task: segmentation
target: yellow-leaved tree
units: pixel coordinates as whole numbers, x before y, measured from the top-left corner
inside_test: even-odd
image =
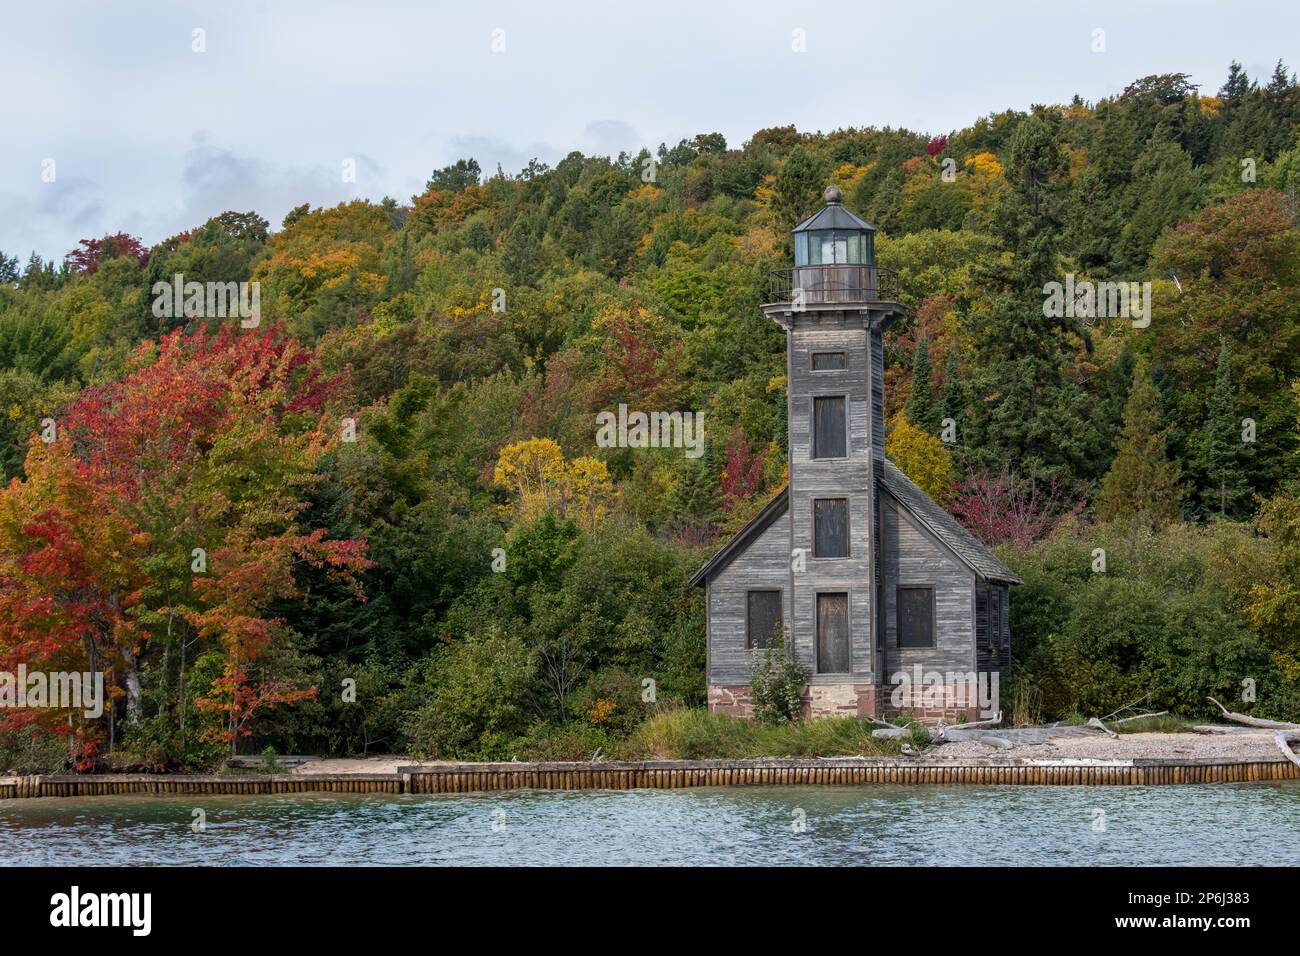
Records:
[[[550,510],[560,519],[571,519],[588,531],[593,530],[608,513],[614,494],[611,478],[603,461],[584,456],[567,463],[560,447],[552,438],[534,438],[508,445],[501,450],[494,472],[494,483],[511,493],[512,501],[509,510],[515,524],[529,523]]]
[[[604,462],[591,457],[580,457],[573,460],[567,467],[561,505],[562,514],[589,531],[593,530],[607,514],[613,498],[613,488],[609,473]]]
[[[954,475],[949,453],[940,440],[912,425],[903,415],[898,415],[887,432],[885,448],[886,456],[909,478],[935,501],[943,502],[951,491]]]

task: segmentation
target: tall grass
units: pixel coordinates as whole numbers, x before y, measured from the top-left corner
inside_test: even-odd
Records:
[[[635,729],[620,748],[619,756],[628,759],[689,759],[803,756],[873,756],[895,754],[899,749],[899,742],[875,740],[871,735],[874,725],[855,717],[834,717],[775,725],[769,725],[700,709],[683,708],[664,711],[649,718]]]
[[[1197,722],[1171,714],[1165,714],[1157,716],[1146,717],[1118,724],[1112,723],[1107,725],[1112,729],[1121,734],[1144,733],[1191,733],[1191,727]]]

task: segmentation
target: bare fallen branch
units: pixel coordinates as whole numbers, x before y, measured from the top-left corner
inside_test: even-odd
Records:
[[[1300,765],[1300,755],[1295,752],[1292,745],[1296,743],[1300,743],[1300,730],[1294,731],[1281,730],[1274,736],[1278,746],[1290,762]]]
[[[896,739],[911,736],[911,730],[906,728],[896,727],[890,726],[882,729],[872,730],[872,737],[875,739]]]
[[[959,730],[985,726],[992,726],[1001,723],[1003,715],[1002,711],[998,711],[992,718],[952,725],[946,729],[951,730]]]
[[[1206,735],[1235,735],[1259,733],[1267,729],[1248,726],[1224,725],[1193,725],[1190,730],[1196,733]]]
[[[1165,710],[1163,711],[1137,714],[1122,718],[1109,720],[1113,724],[1121,724],[1132,721],[1167,715],[1169,711]]]
[[[897,730],[907,730],[908,728],[889,722],[881,718],[869,715],[865,718],[872,723],[880,726]]]
[[[1112,738],[1117,738],[1118,734],[1106,727],[1104,723],[1097,718],[1093,717],[1088,719],[1086,726],[1101,730],[1105,734]]]
[[[1134,709],[1145,701],[1150,697],[1150,691],[1134,701],[1101,718],[1102,722],[1116,722],[1116,718],[1127,711]],[[1138,715],[1139,716],[1146,716],[1146,714]]]
[[[1225,717],[1236,722],[1249,726],[1285,730],[1300,730],[1300,724],[1290,722],[1276,721],[1264,719],[1229,711],[1219,701],[1212,697],[1207,698],[1219,707]]]

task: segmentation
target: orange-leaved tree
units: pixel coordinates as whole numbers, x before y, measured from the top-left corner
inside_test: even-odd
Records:
[[[322,457],[338,444],[345,383],[322,374],[311,351],[273,327],[253,334],[226,325],[217,335],[175,333],[141,347],[122,380],[85,390],[60,418],[54,442],[33,438],[23,480],[16,480],[0,496],[0,612],[10,610],[0,634],[0,660],[53,661],[106,672],[114,696],[125,696],[128,722],[142,717],[142,673],[156,663],[162,709],[178,713],[183,744],[187,703],[226,716],[208,735],[234,745],[258,710],[314,694],[311,688],[290,686],[264,662],[268,650],[290,632],[269,610],[275,602],[297,597],[296,570],[310,564],[345,580],[362,600],[358,576],[368,566],[365,540],[331,540],[311,524],[307,505]],[[186,689],[187,666],[204,653],[221,655],[220,675],[203,686]],[[106,727],[85,732],[98,740]]]

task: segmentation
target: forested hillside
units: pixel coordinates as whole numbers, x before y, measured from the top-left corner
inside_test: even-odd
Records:
[[[1183,75],[1148,76],[1107,99],[994,113],[947,135],[867,127],[815,133],[772,127],[737,145],[712,132],[637,156],[586,157],[492,173],[467,160],[437,171],[412,199],[293,209],[276,230],[255,211],[227,212],[150,248],[127,234],[87,239],[61,263],[0,255],[0,601],[0,669],[105,670],[116,700],[101,720],[32,711],[0,710],[0,768],[57,764],[73,749],[83,768],[100,758],[153,767],[209,766],[230,751],[562,757],[614,749],[650,711],[704,701],[704,617],[688,575],[785,482],[784,333],[760,313],[770,271],[791,264],[790,231],[837,182],[849,208],[876,226],[879,263],[894,270],[911,317],[887,338],[889,456],[998,551],[1027,582],[1012,593],[1014,679],[1002,695],[1020,720],[1103,712],[1150,691],[1156,704],[1197,715],[1211,692],[1262,715],[1300,718],[1300,88],[1281,62],[1272,77],[1250,78],[1235,65],[1216,94],[1196,90]],[[706,449],[598,447],[595,415],[619,408],[704,413]],[[1151,282],[1149,322],[1045,313],[1045,284],[1072,281]],[[260,323],[201,314],[158,319],[154,284],[259,282]]]

